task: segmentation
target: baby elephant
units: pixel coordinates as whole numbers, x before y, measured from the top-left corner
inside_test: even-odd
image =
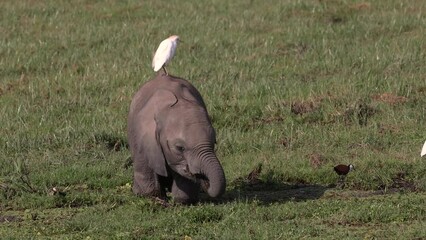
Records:
[[[166,192],[171,191],[175,201],[183,203],[194,203],[198,201],[201,186],[213,199],[220,196],[225,192],[226,182],[224,172],[221,165],[214,152],[215,136],[215,131],[211,124],[205,104],[200,94],[195,87],[185,80],[168,75],[164,75],[160,73],[152,80],[144,84],[135,95],[131,103],[128,118],[128,140],[134,168],[133,190],[135,194],[166,199]]]

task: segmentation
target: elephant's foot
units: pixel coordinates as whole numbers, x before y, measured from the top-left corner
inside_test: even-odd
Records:
[[[137,184],[134,184],[132,190],[135,195],[147,197],[151,197],[164,198],[165,200],[165,195],[159,190],[146,191],[137,186]]]
[[[157,198],[165,200],[167,199],[165,190],[163,189],[158,185],[159,186],[155,186],[144,184],[142,186],[135,181],[134,180],[132,189],[133,193],[139,196],[149,197],[153,198]]]

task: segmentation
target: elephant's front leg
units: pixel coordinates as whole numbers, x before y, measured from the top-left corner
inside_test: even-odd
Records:
[[[175,173],[173,175],[172,194],[176,202],[186,204],[190,204],[198,202],[199,198],[200,187],[199,183],[193,181],[183,177]]]
[[[161,199],[166,199],[166,193],[165,188],[166,187],[162,186],[160,177],[151,170],[146,168],[142,168],[137,171],[134,172],[133,186],[132,189],[135,194],[150,197],[157,197]]]

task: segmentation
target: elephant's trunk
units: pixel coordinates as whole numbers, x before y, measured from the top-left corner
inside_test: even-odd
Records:
[[[219,197],[225,192],[226,185],[226,181],[224,171],[211,146],[203,146],[205,147],[198,151],[198,158],[201,159],[200,169],[200,173],[208,180],[208,184],[202,183],[204,189],[205,189],[209,196],[214,198]]]

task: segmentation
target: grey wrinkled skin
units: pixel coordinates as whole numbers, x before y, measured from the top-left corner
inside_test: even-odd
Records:
[[[215,133],[203,100],[199,92],[186,80],[159,73],[154,79],[145,83],[133,97],[128,117],[128,140],[134,168],[133,190],[135,194],[166,199],[166,192],[171,191],[174,198],[177,202],[188,203],[198,202],[201,187],[213,198],[219,197],[224,193],[226,185],[225,176],[221,165],[214,152],[214,146],[216,142]]]

